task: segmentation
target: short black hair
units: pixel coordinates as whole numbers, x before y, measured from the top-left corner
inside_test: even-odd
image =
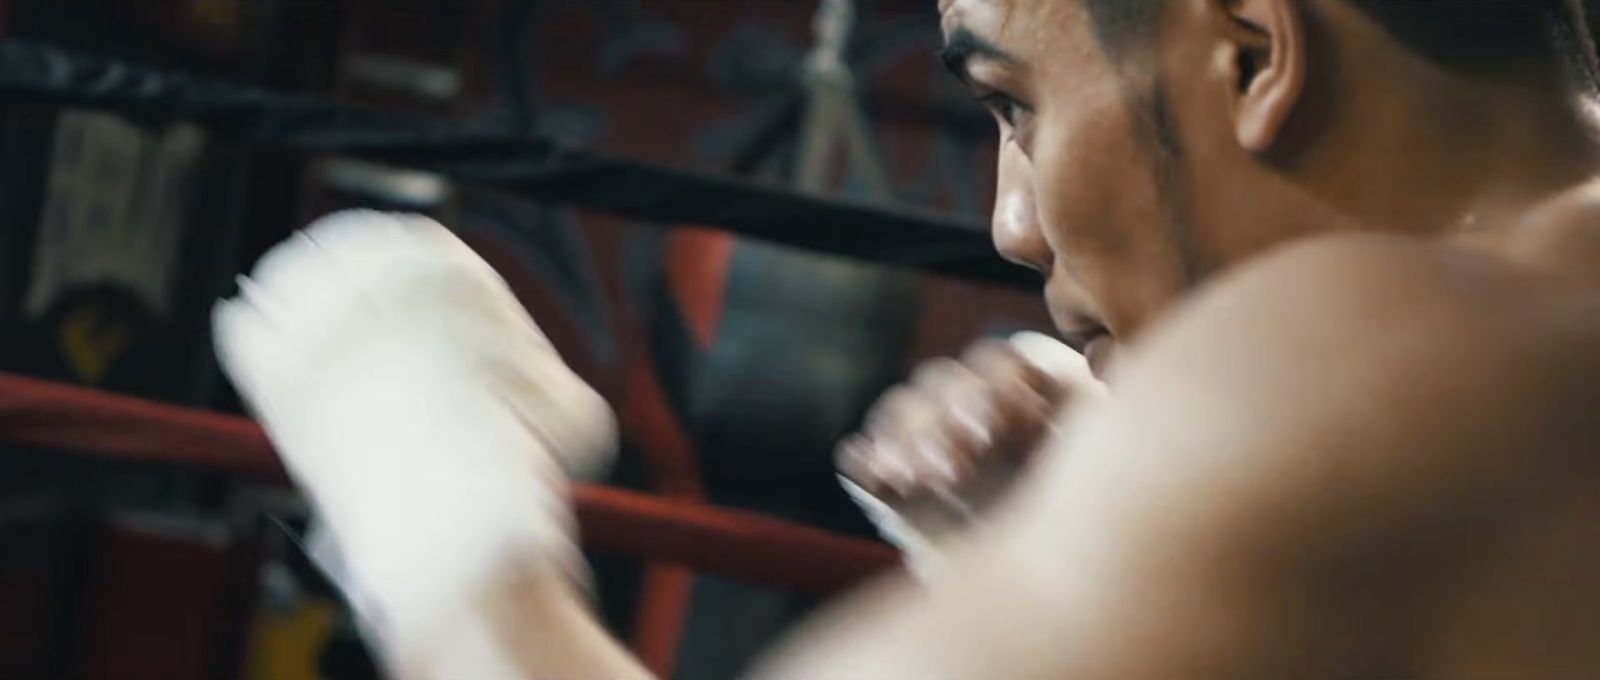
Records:
[[[1435,62],[1449,67],[1480,72],[1531,60],[1554,60],[1573,69],[1591,87],[1597,78],[1594,45],[1587,4],[1600,0],[1348,0],[1401,42]],[[1095,36],[1107,49],[1118,50],[1149,35],[1166,0],[1081,0],[1089,10]]]

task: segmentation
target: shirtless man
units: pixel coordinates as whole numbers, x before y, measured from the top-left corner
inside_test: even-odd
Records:
[[[768,678],[1083,678],[1259,677],[1574,678],[1600,674],[1600,333],[1600,153],[1593,116],[1594,67],[1576,4],[1560,0],[942,0],[948,62],[998,118],[1003,140],[994,239],[1004,255],[1041,271],[1056,324],[1110,383],[1111,398],[1087,402],[1031,373],[1003,349],[924,373],[887,402],[843,455],[847,474],[892,505],[965,487],[998,458],[1036,449],[1021,478],[975,530],[958,537],[929,588],[892,576],[823,615],[755,673]],[[385,241],[370,226],[313,232],[313,246],[263,261],[244,299],[219,308],[219,345],[226,363],[340,540],[366,590],[377,637],[403,678],[630,678],[644,675],[587,615],[570,583],[558,461],[590,458],[609,430],[602,415],[471,256],[369,267],[368,311],[389,299],[391,325],[363,324],[329,341],[312,320],[274,323],[337,276],[326,263]],[[445,480],[519,479],[532,496],[438,492],[434,470],[455,466]],[[469,510],[408,526],[427,497]],[[1076,404],[1054,419],[1053,437],[1019,436],[1059,403]],[[402,547],[397,535],[450,541],[450,551]],[[406,239],[446,239],[441,229],[421,224]],[[274,378],[317,359],[333,369]],[[507,462],[506,446],[520,446],[528,473]],[[354,348],[366,342],[394,349],[375,359]],[[430,373],[427,359],[447,356],[456,362]],[[480,531],[450,534],[475,518]]]

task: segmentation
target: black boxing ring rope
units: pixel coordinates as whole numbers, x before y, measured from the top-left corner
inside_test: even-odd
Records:
[[[899,561],[895,552],[884,544],[835,534],[750,513],[717,508],[591,485],[576,485],[572,494],[584,547],[678,564],[699,571],[820,595],[842,590]],[[107,459],[193,466],[251,481],[281,484],[288,480],[264,432],[249,419],[156,403],[82,388],[0,373],[0,442]]]
[[[907,267],[969,280],[1018,287],[1036,288],[1038,277],[997,257],[986,228],[924,211],[882,209],[853,202],[809,196],[751,181],[605,157],[538,136],[473,129],[436,120],[269,91],[163,71],[33,43],[0,41],[0,92],[16,101],[106,109],[146,122],[192,121],[218,136],[247,143],[287,147],[311,154],[334,154],[381,164],[436,173],[466,183],[508,191],[533,200],[561,203],[663,225],[697,224],[764,241],[881,264]]]

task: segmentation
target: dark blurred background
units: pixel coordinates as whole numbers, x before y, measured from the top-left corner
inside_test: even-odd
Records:
[[[452,227],[500,271],[574,366],[612,401],[625,423],[625,451],[610,483],[691,502],[743,508],[848,534],[871,534],[833,483],[831,447],[880,392],[925,357],[954,353],[979,336],[1048,326],[1035,294],[808,254],[685,225],[651,225],[457,183],[422,173],[232,140],[179,120],[154,120],[22,99],[0,103],[0,370],[217,412],[239,413],[238,400],[215,367],[208,330],[208,308],[266,248],[330,209],[359,206],[426,211]],[[805,57],[813,45],[817,2],[795,0],[0,0],[0,36],[243,85],[453,120],[476,129],[535,134],[616,157],[787,186],[884,207],[930,209],[985,227],[992,190],[993,127],[941,71],[934,0],[859,0],[847,53],[858,111],[872,142],[861,158],[842,153],[810,178],[796,174],[807,152]],[[348,679],[377,677],[341,606],[295,546],[305,511],[293,493],[198,467],[121,462],[0,444],[0,679]],[[600,604],[616,634],[683,679],[727,678],[814,602],[803,595],[597,553]]]

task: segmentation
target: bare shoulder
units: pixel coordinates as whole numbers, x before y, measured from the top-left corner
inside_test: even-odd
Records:
[[[1405,237],[1370,234],[1337,234],[1292,244],[1258,259],[1204,291],[1153,337],[1147,352],[1152,363],[1181,352],[1176,348],[1229,343],[1232,353],[1258,367],[1235,367],[1248,372],[1273,372],[1298,380],[1314,379],[1326,388],[1305,387],[1308,398],[1322,392],[1337,398],[1342,375],[1361,376],[1371,369],[1388,388],[1381,392],[1401,399],[1411,391],[1447,390],[1464,398],[1517,396],[1551,406],[1563,399],[1595,396],[1557,389],[1571,380],[1548,381],[1555,375],[1574,377],[1600,371],[1600,295],[1597,290],[1501,253]],[[1600,268],[1600,203],[1595,204],[1595,229],[1567,228],[1561,240],[1575,242],[1594,236],[1597,256],[1593,268]]]
[[[1563,478],[1560,451],[1599,442],[1590,419],[1600,390],[1600,311],[1492,257],[1414,241],[1366,236],[1343,236],[1306,242],[1273,253],[1208,287],[1128,353],[1113,378],[1113,399],[1069,415],[1057,447],[991,517],[990,529],[955,547],[949,581],[926,593],[889,585],[826,620],[766,677],[802,677],[794,668],[827,668],[829,677],[1180,677],[1205,668],[1207,677],[1396,677],[1410,670],[1397,648],[1414,633],[1420,580],[1459,569],[1461,550],[1497,516],[1548,490],[1548,480]]]
[[[1483,244],[1493,249],[1494,253],[1522,266],[1559,275],[1567,280],[1589,288],[1600,288],[1600,180],[1594,180],[1557,195],[1532,211],[1519,223]]]
[[[1571,477],[1577,466],[1592,466],[1600,429],[1592,415],[1600,405],[1600,299],[1481,253],[1409,239],[1371,235],[1341,235],[1305,241],[1271,253],[1217,282],[1150,334],[1114,377],[1115,406],[1083,419],[1083,433],[1075,434],[1055,483],[1085,488],[1083,503],[1104,502],[1107,508],[1076,507],[1074,513],[1122,512],[1094,488],[1121,495],[1165,498],[1189,511],[1183,516],[1151,515],[1130,521],[1151,527],[1166,540],[1184,534],[1211,548],[1242,541],[1262,550],[1308,556],[1308,566],[1379,558],[1422,537],[1450,531],[1453,508],[1465,528],[1472,514],[1537,497],[1553,478]]]
[[[1320,412],[1357,417],[1352,423],[1376,430],[1392,424],[1412,445],[1448,441],[1464,435],[1483,445],[1456,448],[1461,455],[1495,447],[1479,430],[1517,430],[1521,450],[1545,440],[1569,441],[1590,424],[1600,389],[1600,297],[1596,290],[1496,254],[1410,238],[1369,234],[1342,234],[1307,240],[1261,258],[1202,294],[1150,343],[1150,363],[1163,363],[1198,346],[1228,347],[1226,352],[1244,362],[1230,372],[1245,385],[1293,399],[1307,415],[1285,421],[1293,426]],[[1155,371],[1205,371],[1168,365]],[[1347,415],[1341,407],[1361,409]]]
[[[1456,573],[1486,551],[1485,533],[1516,524],[1558,484],[1594,483],[1600,397],[1600,300],[1499,257],[1451,246],[1380,236],[1344,235],[1306,241],[1269,254],[1212,284],[1125,354],[1112,379],[1113,398],[1069,415],[1053,454],[990,517],[989,529],[954,547],[949,580],[927,593],[889,584],[825,619],[764,677],[807,677],[796,668],[826,669],[829,677],[1186,677],[1203,668],[1207,677],[1397,677],[1411,674],[1409,641],[1421,630],[1429,579]]]

